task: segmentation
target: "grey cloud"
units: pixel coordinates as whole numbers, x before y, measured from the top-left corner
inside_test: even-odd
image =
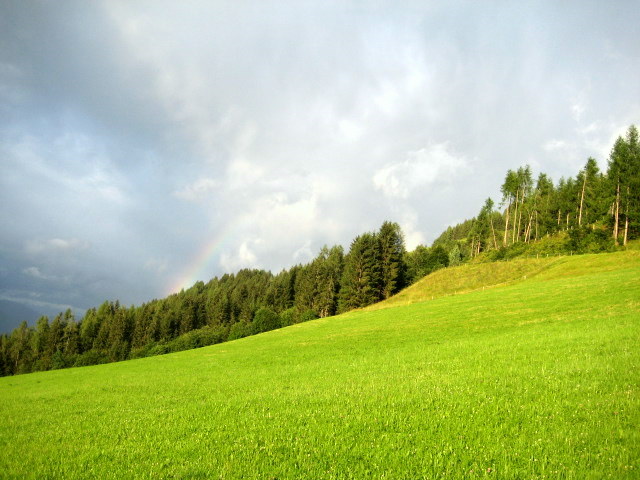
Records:
[[[385,219],[400,221],[412,243],[432,241],[448,224],[473,216],[486,196],[499,200],[499,186],[507,169],[526,163],[557,178],[575,174],[590,155],[604,161],[615,136],[640,117],[639,53],[635,2],[525,2],[492,4],[473,2],[376,2],[374,6],[355,2],[125,2],[9,2],[0,5],[0,263],[0,295],[86,309],[108,298],[134,304],[163,295],[189,273],[204,248],[217,242],[211,258],[204,260],[197,273],[204,280],[227,269],[253,265],[278,270],[313,256],[324,243],[347,245],[356,234],[377,228]],[[34,273],[65,280],[47,282]],[[433,150],[446,144],[438,157]]]

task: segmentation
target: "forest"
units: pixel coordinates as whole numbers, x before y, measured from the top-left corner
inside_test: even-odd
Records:
[[[640,237],[640,147],[637,128],[633,125],[613,144],[604,173],[594,158],[589,158],[575,177],[561,179],[556,183],[546,174],[540,172],[536,178],[528,165],[508,171],[502,184],[499,209],[490,197],[486,200],[475,217],[444,231],[429,247],[420,245],[408,253],[400,226],[393,222],[384,222],[377,231],[364,233],[353,239],[346,254],[342,246],[323,247],[311,263],[295,266],[276,274],[267,271],[248,269],[214,278],[206,283],[201,281],[178,293],[137,306],[126,307],[115,301],[105,301],[102,305],[92,308],[78,321],[69,309],[52,319],[42,316],[33,327],[24,322],[10,334],[0,335],[0,376],[118,361],[201,347],[363,307],[385,299],[435,270],[468,262],[507,260],[522,255],[548,255],[610,251],[626,246],[629,240]]]

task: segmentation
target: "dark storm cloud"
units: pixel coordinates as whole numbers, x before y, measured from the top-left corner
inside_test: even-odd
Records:
[[[506,170],[527,163],[555,178],[576,174],[588,156],[595,156],[603,167],[614,138],[640,117],[640,100],[637,2],[524,2],[510,3],[446,2],[373,3],[346,2],[8,2],[0,5],[0,261],[0,297],[34,305],[72,306],[80,310],[112,297],[131,304],[165,295],[167,290],[247,265],[278,269],[311,258],[324,243],[348,245],[352,237],[389,219],[401,222],[410,245],[431,241],[449,224],[473,216],[486,196],[496,199]]]

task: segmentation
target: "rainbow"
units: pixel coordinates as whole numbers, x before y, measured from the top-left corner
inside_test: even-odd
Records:
[[[231,236],[233,232],[233,222],[232,222],[219,231],[216,235],[203,245],[190,263],[189,266],[176,282],[169,288],[168,294],[180,292],[183,289],[187,289],[200,280],[209,281],[203,277],[207,276],[206,269],[215,255]]]

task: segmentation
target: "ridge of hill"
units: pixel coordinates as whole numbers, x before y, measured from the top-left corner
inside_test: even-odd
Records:
[[[632,248],[626,251],[606,254],[601,258],[596,255],[575,255],[542,256],[534,258],[518,258],[508,261],[498,261],[486,263],[469,263],[457,266],[440,269],[428,275],[386,300],[364,307],[362,311],[372,311],[436,299],[445,296],[463,294],[512,284],[546,274],[546,279],[564,269],[572,269],[571,265],[591,266],[609,264],[611,268],[617,268],[618,261],[622,258],[633,258],[640,255],[639,243],[635,242]],[[609,261],[603,263],[604,258]],[[577,273],[574,268],[573,273]]]
[[[534,261],[493,265],[504,268],[504,285],[373,311],[357,310],[205,348],[117,363],[0,378],[0,469],[7,478],[90,478],[383,478],[637,478],[640,467],[640,352],[637,347],[640,336],[640,251],[564,257],[543,264]],[[465,267],[448,275],[471,278],[485,276],[484,270]],[[421,298],[430,295],[425,280]]]
[[[560,261],[562,258],[542,258],[540,259],[519,259],[508,262],[502,262],[467,264],[440,269],[423,278],[387,300],[366,307],[362,310],[370,311],[411,304],[451,295],[467,293],[478,290],[506,285],[532,276]]]

